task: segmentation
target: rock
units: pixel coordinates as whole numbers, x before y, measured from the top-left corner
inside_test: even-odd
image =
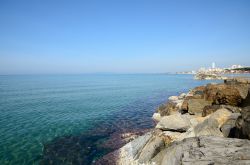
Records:
[[[227,109],[233,113],[239,113],[241,112],[241,108],[240,107],[236,107],[228,105],[208,105],[203,108],[202,116],[204,117],[212,113],[213,113],[219,109],[225,108],[226,109]]]
[[[203,99],[191,99],[189,100],[188,101],[188,113],[194,115],[194,114],[197,115],[201,116],[203,111],[203,108],[208,105],[211,105],[212,102],[211,101],[207,101]]]
[[[180,142],[175,142],[169,147],[163,150],[155,156],[149,164],[170,165],[190,164],[197,165],[201,165],[224,164],[232,164],[236,165],[241,164],[250,164],[250,141],[246,140],[227,138],[208,136],[204,136],[200,137],[196,137],[185,139]]]
[[[199,87],[195,87],[192,91],[191,89],[192,95],[193,97],[191,98],[199,99],[203,99],[204,97],[204,91],[206,87],[204,86],[197,86]]]
[[[183,104],[183,100],[182,100],[178,101],[178,103],[176,105],[176,110],[181,110],[182,104]]]
[[[185,95],[187,94],[183,93],[179,95],[178,99],[181,100],[179,99],[183,99],[187,96]]]
[[[201,123],[200,123],[194,127],[194,132],[195,136],[209,135],[218,136],[223,136],[223,135],[220,129],[223,124],[227,122],[226,121],[230,119],[232,114],[231,112],[226,109],[219,109],[214,113],[212,114],[206,119]]]
[[[224,83],[229,85],[244,84],[250,84],[250,79],[243,78],[237,77],[239,78],[233,78],[224,80]]]
[[[246,99],[243,100],[241,106],[244,107],[250,106],[250,88],[247,96]]]
[[[237,138],[250,139],[250,106],[243,108],[242,112],[241,110],[241,115],[239,117],[236,122],[236,133],[235,137]]]
[[[160,113],[154,113],[152,117],[155,121],[159,122],[161,120],[161,116]]]
[[[248,95],[249,89],[250,86],[245,84],[238,84],[240,85],[235,85],[235,88],[239,91],[240,95],[242,98],[242,99],[246,99],[247,95]]]
[[[158,124],[157,123],[156,128],[167,131],[169,130],[170,131],[184,132],[188,130],[190,127],[190,122],[186,119],[180,114],[173,114],[175,115],[166,116],[162,117],[162,118]]]
[[[194,79],[199,80],[224,80],[228,78],[217,74],[211,73],[199,72],[195,74]]]
[[[166,131],[164,131],[162,136],[166,145],[168,145],[174,141],[178,140],[180,136],[182,133],[178,132]]]
[[[202,117],[204,117],[213,113],[222,107],[219,105],[208,105],[204,107],[202,113]]]
[[[237,119],[240,115],[240,113],[232,113],[225,123],[222,125],[220,129],[224,137],[234,137],[234,136],[231,131],[235,128],[235,124]]]
[[[233,113],[240,113],[241,112],[241,108],[239,107],[232,106],[228,105],[221,105],[221,108],[223,108],[227,109]]]
[[[216,85],[208,84],[205,90],[205,99],[209,101],[212,101],[213,104],[220,104],[236,106],[240,105],[240,102],[241,104],[243,98],[238,90],[235,86],[223,84],[218,84]]]
[[[113,155],[117,155],[114,157],[118,157],[116,159],[117,163],[116,164],[124,165],[128,165],[135,164],[136,161],[135,161],[138,157],[138,155],[143,148],[152,137],[152,132],[149,132],[142,136],[140,136],[134,140],[128,143],[124,146],[118,150],[114,152],[113,151]]]
[[[183,112],[187,112],[188,110],[188,99],[185,99],[182,104],[181,109]]]
[[[152,136],[147,143],[143,148],[140,153],[138,157],[138,162],[140,163],[144,163],[149,161],[150,160],[157,154],[165,147],[165,144],[163,138],[160,137],[156,135],[157,136]]]
[[[160,113],[161,116],[165,116],[170,115],[177,111],[176,104],[170,101],[168,102],[167,103],[162,105],[158,108],[157,112]]]
[[[168,100],[173,102],[179,100],[178,96],[170,96],[168,99]]]

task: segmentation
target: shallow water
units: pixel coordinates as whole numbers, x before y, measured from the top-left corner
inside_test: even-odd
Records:
[[[192,75],[143,74],[128,75],[108,74],[95,74],[89,75],[36,75],[0,76],[0,164],[8,164],[12,165],[21,164],[39,164],[44,157],[43,147],[51,149],[57,150],[56,144],[61,146],[65,145],[64,150],[60,153],[66,158],[71,156],[74,164],[74,151],[78,156],[79,162],[84,162],[81,164],[89,164],[93,158],[100,156],[109,151],[98,147],[98,144],[89,147],[85,144],[96,143],[100,143],[100,140],[105,140],[112,132],[129,129],[141,129],[153,127],[151,117],[156,107],[161,103],[165,102],[169,96],[187,92],[190,88],[210,82],[193,80]],[[76,142],[81,143],[80,147],[74,145],[73,152],[67,151],[67,142],[71,145]],[[80,151],[76,148],[86,147],[89,150]],[[50,159],[54,159],[52,154]],[[51,164],[57,164],[56,161]]]

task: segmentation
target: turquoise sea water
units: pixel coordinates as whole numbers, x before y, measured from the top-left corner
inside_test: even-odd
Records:
[[[151,117],[157,106],[165,101],[170,95],[174,95],[186,92],[193,87],[210,82],[193,80],[192,75],[143,74],[128,75],[108,74],[97,74],[89,75],[30,75],[0,76],[0,165],[8,164],[12,165],[27,164],[39,164],[44,157],[43,154],[44,145],[55,141],[61,137],[66,137],[82,135],[83,137],[85,132],[92,131],[105,133],[106,128],[113,128],[113,130],[151,128],[153,124]],[[90,164],[92,157],[106,153],[99,150],[91,150],[91,151],[81,153],[79,157],[90,158],[89,161],[79,160],[84,164]],[[90,136],[81,142],[91,143]],[[96,136],[92,139],[98,140],[100,136]],[[53,159],[53,155],[48,157]]]

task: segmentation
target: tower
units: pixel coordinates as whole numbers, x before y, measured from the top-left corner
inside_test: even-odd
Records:
[[[215,69],[216,65],[215,67],[215,62],[213,62],[212,65],[212,69]]]

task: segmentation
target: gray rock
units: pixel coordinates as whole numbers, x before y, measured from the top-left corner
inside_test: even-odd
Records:
[[[250,139],[250,106],[246,107],[241,111],[241,117],[240,115],[236,122],[236,135],[234,135],[238,138],[245,138]]]
[[[220,129],[223,134],[224,137],[233,137],[231,130],[235,128],[235,124],[237,119],[240,115],[240,113],[232,113],[225,123],[222,125]]]
[[[139,163],[144,163],[149,161],[150,160],[157,154],[165,147],[165,144],[163,138],[160,137],[156,135],[156,136],[151,137],[147,143],[143,148],[142,151],[141,151],[138,159]]]
[[[185,118],[181,116],[183,115],[177,113],[177,114],[172,115],[168,116],[164,116],[156,126],[156,128],[166,131],[174,131],[183,132],[187,131],[190,127],[191,123]]]
[[[113,153],[113,155],[117,155],[116,161],[117,163],[115,164],[129,165],[133,164],[138,157],[141,151],[147,143],[151,138],[152,136],[152,132],[149,132],[142,136],[140,136],[134,140],[128,143],[124,146],[118,150]]]
[[[199,136],[206,135],[211,136],[209,135],[218,136],[223,136],[223,134],[220,129],[223,124],[231,118],[232,113],[226,109],[219,109],[214,113],[212,114],[206,119],[201,123],[200,123],[194,127],[194,132],[195,136]]]
[[[232,164],[239,165],[237,164],[245,165],[250,164],[250,141],[248,140],[235,139],[210,136],[204,136],[200,137],[187,138],[180,142],[176,142],[172,143],[169,147],[163,150],[158,154],[152,160],[149,164],[174,165],[198,165],[221,164]]]

